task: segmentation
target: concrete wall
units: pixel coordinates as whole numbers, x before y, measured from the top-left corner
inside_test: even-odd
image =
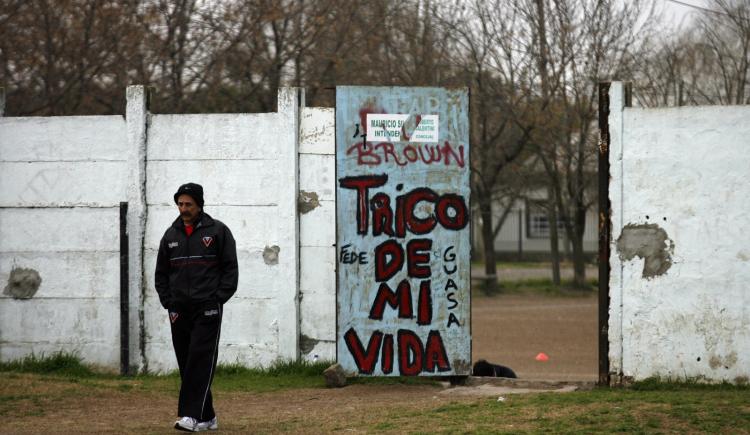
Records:
[[[0,298],[0,360],[16,359],[32,352],[49,354],[58,350],[77,351],[92,363],[115,368],[119,366],[119,204],[126,196],[126,123],[121,116],[99,116],[93,117],[29,118],[0,118],[0,284],[5,289]],[[18,300],[12,295],[28,297]]]
[[[750,222],[750,185],[747,181],[750,170],[750,106],[736,106],[650,109],[624,108],[622,83],[613,83],[610,92],[610,145],[612,224],[609,329],[611,375],[636,380],[652,377],[700,379],[710,381],[747,382],[750,372],[750,249],[746,233]]]
[[[221,341],[220,361],[237,362],[250,366],[266,365],[279,358],[333,358],[335,354],[334,149],[333,110],[304,108],[304,94],[298,89],[280,89],[277,113],[251,114],[151,115],[146,109],[146,96],[142,87],[129,87],[126,119],[116,117],[0,118],[0,283],[8,284],[13,268],[34,269],[43,279],[38,291],[27,300],[4,294],[0,297],[0,360],[63,350],[77,351],[87,361],[115,369],[120,365],[119,202],[127,200],[130,267],[130,365],[157,372],[175,369],[166,311],[161,308],[152,282],[156,252],[161,235],[177,216],[171,195],[180,184],[190,181],[204,185],[207,213],[229,225],[237,241],[240,276],[237,294],[226,306]],[[21,278],[33,272],[22,270],[14,275]]]
[[[335,234],[335,116],[333,108],[303,108],[301,120],[299,165],[300,169],[300,198],[299,202],[300,228],[300,351],[306,360],[320,359],[336,360],[336,286],[335,269],[336,265]]]

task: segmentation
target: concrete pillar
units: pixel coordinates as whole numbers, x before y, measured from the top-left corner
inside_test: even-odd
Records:
[[[623,270],[616,257],[617,253],[616,242],[620,235],[623,221],[623,121],[623,112],[625,108],[624,86],[622,82],[612,82],[609,91],[610,111],[608,119],[610,138],[610,145],[609,156],[611,180],[609,191],[612,210],[611,216],[612,230],[610,245],[610,288],[609,325],[609,371],[611,375],[611,381],[617,382],[617,377],[623,373],[623,317],[622,313],[623,289]]]
[[[129,240],[129,263],[130,335],[130,365],[133,370],[144,371],[148,369],[148,362],[145,354],[144,295],[145,289],[143,256],[146,219],[146,152],[148,119],[147,92],[144,86],[128,86],[126,93],[126,116],[128,147],[127,159],[128,171],[127,202],[128,200],[127,229]]]
[[[280,176],[284,188],[279,192],[278,207],[281,214],[279,221],[280,244],[289,251],[286,255],[283,248],[279,255],[279,265],[286,270],[285,280],[280,287],[282,289],[277,296],[278,304],[279,358],[289,360],[299,360],[299,346],[300,321],[299,298],[299,278],[300,274],[299,249],[299,215],[297,211],[297,202],[299,187],[299,133],[301,114],[304,103],[304,90],[300,88],[280,88],[278,94],[278,114],[283,120],[283,128],[278,133],[280,155],[279,160],[283,162],[283,172]]]

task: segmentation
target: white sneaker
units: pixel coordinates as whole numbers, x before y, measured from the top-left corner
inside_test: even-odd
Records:
[[[215,417],[210,420],[201,422],[198,422],[196,426],[196,431],[217,430],[218,428],[218,421],[217,417]]]
[[[185,431],[192,432],[196,432],[200,429],[197,429],[198,424],[197,420],[191,417],[185,416],[176,421],[174,427],[175,429]]]

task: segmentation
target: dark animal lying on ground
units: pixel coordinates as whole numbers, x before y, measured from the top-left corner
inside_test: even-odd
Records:
[[[483,359],[478,361],[474,364],[472,372],[473,376],[498,377],[513,378],[517,378],[517,376],[511,368],[504,366],[490,363]]]

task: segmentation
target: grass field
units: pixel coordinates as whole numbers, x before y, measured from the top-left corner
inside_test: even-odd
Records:
[[[744,386],[649,382],[638,383],[628,389],[606,388],[568,393],[547,393],[483,397],[456,395],[440,383],[424,379],[403,379],[397,378],[360,380],[342,389],[325,389],[321,374],[327,363],[313,364],[279,364],[264,370],[251,370],[236,366],[222,366],[217,372],[214,388],[221,430],[227,433],[321,433],[358,431],[372,433],[520,433],[528,432],[589,433],[631,432],[642,433],[750,433],[750,388]],[[68,354],[0,364],[0,416],[5,421],[3,432],[18,433],[124,432],[155,433],[169,432],[179,384],[178,375],[125,377],[96,373]]]

